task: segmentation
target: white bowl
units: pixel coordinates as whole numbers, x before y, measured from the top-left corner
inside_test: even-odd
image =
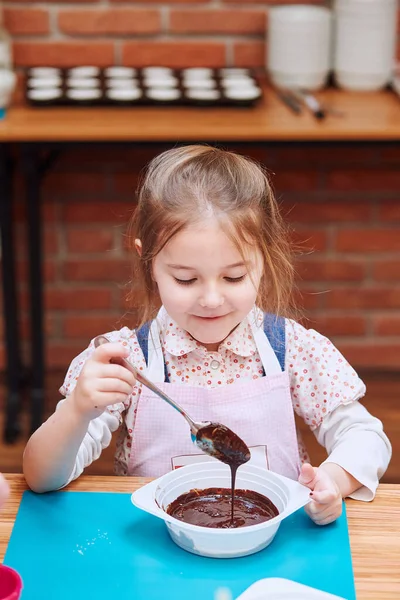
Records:
[[[279,578],[267,578],[256,581],[235,600],[345,600],[345,599],[305,585],[287,579]]]
[[[246,489],[255,491],[269,498],[278,509],[279,515],[268,521],[256,525],[232,529],[217,529],[201,527],[180,521],[165,512],[169,504],[182,494],[193,489],[204,489],[212,487],[230,488],[230,468],[224,464],[217,461],[192,464],[173,471],[153,481],[132,494],[132,503],[139,508],[164,520],[172,540],[179,546],[189,552],[203,556],[219,558],[230,558],[250,555],[263,549],[272,542],[282,520],[306,504],[310,499],[310,490],[297,482],[257,466],[246,464],[238,468],[236,484],[237,489]]]

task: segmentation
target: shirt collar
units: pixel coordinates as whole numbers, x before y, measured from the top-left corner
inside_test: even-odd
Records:
[[[197,350],[204,354],[205,348],[198,342],[186,331],[178,326],[174,320],[169,316],[164,307],[162,307],[159,312],[157,318],[159,326],[161,342],[166,352],[174,356],[181,356]],[[253,309],[248,315],[228,336],[220,345],[219,350],[223,349],[228,350],[238,356],[243,357],[253,356],[256,352],[256,346],[251,326],[251,320],[258,319],[258,314]]]

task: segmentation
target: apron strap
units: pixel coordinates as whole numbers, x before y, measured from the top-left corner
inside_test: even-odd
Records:
[[[148,359],[149,351],[148,344],[151,326],[151,322],[146,322],[143,326],[136,330],[137,339],[140,347],[144,356],[145,362],[148,367]],[[168,372],[167,367],[164,360],[164,372],[165,382],[169,382]]]
[[[263,327],[265,335],[266,335],[275,354],[279,362],[282,371],[286,370],[285,369],[285,318],[270,313],[266,313],[264,317]]]
[[[285,371],[285,319],[269,313],[265,313],[263,324],[263,329],[274,352],[279,363],[281,370]],[[140,328],[136,331],[137,339],[145,359],[146,365],[148,365],[148,359],[149,351],[148,344],[151,326],[151,322],[147,322]],[[164,360],[164,381],[169,383],[168,371]]]

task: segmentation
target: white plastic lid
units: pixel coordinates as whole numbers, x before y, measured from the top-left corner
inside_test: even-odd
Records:
[[[198,88],[194,89],[188,89],[186,92],[186,97],[197,100],[218,100],[221,96],[220,92],[216,89],[205,89]]]
[[[43,77],[30,77],[27,83],[28,87],[35,88],[47,88],[56,87],[60,86],[62,82],[61,77],[57,76],[49,76]]]
[[[120,79],[116,78],[118,79],[110,79],[106,81],[106,85],[111,89],[127,89],[138,88],[138,84],[137,80],[133,79]]]
[[[60,75],[60,69],[55,67],[33,67],[29,69],[29,72],[32,77],[49,77],[56,76]]]
[[[174,77],[170,76],[158,75],[160,76],[151,75],[144,78],[143,83],[147,87],[175,88],[178,84],[178,80]]]
[[[78,77],[94,77],[99,75],[100,73],[100,68],[95,66],[77,66],[79,67],[75,67],[68,70],[68,74],[71,76]]]
[[[149,66],[151,67],[146,67],[142,69],[142,71],[143,75],[148,76],[153,76],[151,75],[157,76],[170,75],[174,74],[172,69],[168,67],[156,66]]]
[[[251,100],[261,97],[261,89],[255,86],[250,87],[246,88],[237,87],[239,88],[230,87],[226,89],[224,93],[227,98],[234,100]]]
[[[212,79],[184,79],[183,84],[185,87],[193,89],[206,89],[211,90],[215,88],[216,86],[215,81]]]
[[[117,78],[122,77],[120,78],[127,77],[132,77],[136,75],[137,74],[137,70],[133,68],[129,67],[119,66],[114,66],[112,67],[107,67],[104,71],[105,76],[108,77],[113,77]]]
[[[181,93],[179,89],[173,88],[159,88],[155,87],[153,88],[148,88],[147,93],[148,97],[154,100],[163,101],[172,101],[177,99],[181,97]]]
[[[135,100],[139,99],[142,95],[142,91],[138,88],[131,88],[129,89],[111,89],[107,90],[106,95],[109,98],[113,100],[126,101],[131,100]]]
[[[92,100],[97,99],[101,97],[101,90],[97,88],[98,89],[92,89],[70,88],[66,94],[68,98],[76,100]]]
[[[219,75],[222,77],[233,77],[244,76],[248,76],[251,74],[250,73],[249,69],[245,68],[237,68],[233,67],[231,68],[221,68],[219,71]]]
[[[27,92],[27,97],[32,100],[39,101],[44,101],[56,99],[61,96],[61,90],[58,88],[35,88],[37,89],[32,89]]]
[[[190,67],[192,68],[187,68],[182,71],[182,75],[185,77],[197,79],[202,78],[207,78],[212,77],[214,71],[210,68],[198,67]]]
[[[87,77],[78,78],[76,77],[70,77],[67,81],[67,85],[72,88],[90,89],[98,87],[100,83],[98,79]]]

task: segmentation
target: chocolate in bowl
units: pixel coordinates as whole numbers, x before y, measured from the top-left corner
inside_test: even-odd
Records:
[[[250,490],[236,489],[233,516],[232,520],[232,498],[230,489],[222,488],[208,488],[203,490],[193,489],[186,493],[182,494],[166,508],[167,514],[181,521],[203,527],[224,529],[245,527],[265,522],[277,516],[279,512],[276,506],[265,496],[255,491]]]

